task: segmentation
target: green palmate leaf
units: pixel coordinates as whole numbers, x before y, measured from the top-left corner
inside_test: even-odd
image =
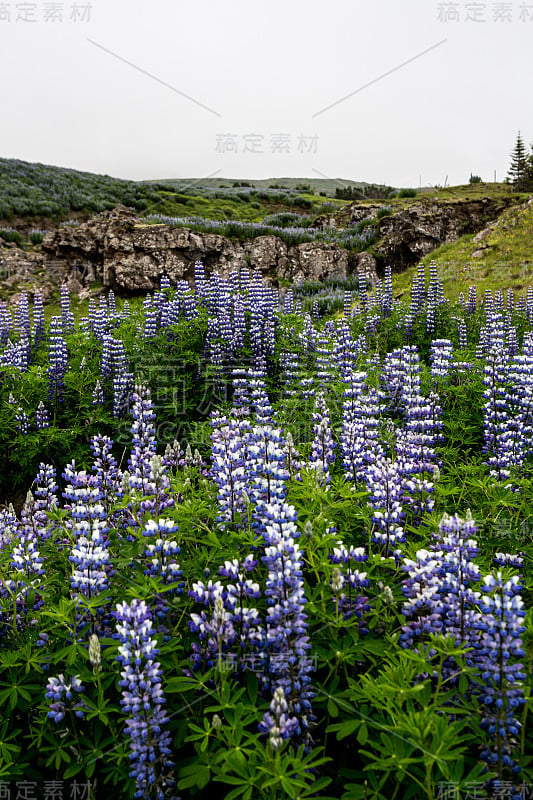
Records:
[[[211,775],[209,767],[201,765],[195,764],[180,769],[178,785],[179,789],[185,789],[195,787],[200,789],[207,785],[210,779]]]
[[[367,726],[362,722],[357,733],[357,739],[360,745],[365,745],[368,740],[368,730]]]
[[[69,765],[66,769],[63,774],[63,779],[67,780],[81,773],[83,769],[85,775],[87,774],[87,770],[85,761],[82,761],[78,763],[73,763]]]
[[[352,735],[356,732],[362,723],[359,719],[353,719],[327,726],[327,732],[333,732],[337,733],[337,739],[340,740]]]
[[[239,750],[235,750],[226,756],[224,768],[225,770],[232,770],[242,777],[246,777],[249,775],[245,755]]]
[[[228,793],[224,796],[224,800],[237,800],[237,798],[242,798],[242,800],[250,800],[254,797],[253,793],[254,791],[254,787],[249,787],[241,786],[233,790]]]
[[[181,693],[194,690],[198,687],[198,681],[185,677],[170,677],[165,683],[165,693]]]
[[[253,705],[256,703],[258,691],[258,685],[257,674],[251,670],[247,675],[246,679],[249,699],[251,704]]]
[[[225,773],[220,773],[214,777],[214,781],[225,783],[232,785],[244,786],[249,783],[248,776],[240,777],[233,775]],[[180,788],[185,788],[185,787],[180,784]]]
[[[339,712],[338,707],[331,697],[329,699],[328,697],[327,707],[329,715],[334,718],[337,717]]]

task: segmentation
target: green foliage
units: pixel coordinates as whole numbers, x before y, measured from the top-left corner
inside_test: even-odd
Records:
[[[6,229],[0,229],[0,238],[7,242],[15,243],[19,246],[23,246],[24,242],[24,237],[19,231],[10,228]]]
[[[9,218],[15,216],[31,216],[58,217],[74,210],[92,213],[110,209],[121,203],[141,210],[147,207],[148,203],[158,200],[158,194],[151,188],[143,184],[56,167],[10,159],[0,158],[0,218]]]
[[[476,705],[465,700],[463,707],[454,704],[455,721],[450,722],[447,713],[450,702],[457,690],[443,674],[443,664],[452,656],[459,665],[466,690],[471,672],[464,664],[464,653],[452,640],[433,636],[431,640],[432,656],[428,658],[429,648],[412,651],[399,649],[391,641],[389,651],[382,660],[383,667],[372,677],[368,674],[348,679],[348,687],[344,692],[335,694],[334,703],[343,714],[343,721],[331,724],[328,728],[340,741],[354,736],[360,746],[359,751],[366,763],[362,771],[346,770],[347,777],[360,779],[356,784],[347,784],[344,799],[371,797],[375,799],[424,797],[433,800],[439,796],[438,783],[455,783],[459,791],[475,783],[480,791],[487,777],[469,752],[469,741],[474,729],[481,736]],[[433,678],[425,678],[429,660],[433,668]]]
[[[337,187],[335,190],[335,198],[351,201],[374,199],[383,199],[388,197],[392,191],[392,187],[376,185],[374,184],[368,185],[359,187],[349,186]]]
[[[89,661],[88,638],[92,625],[104,618],[113,627],[111,614],[117,602],[138,597],[149,603],[165,593],[169,608],[158,621],[157,641],[170,722],[177,789],[183,800],[276,800],[312,798],[326,800],[437,800],[442,783],[486,797],[479,753],[488,736],[469,688],[479,676],[467,664],[464,649],[442,635],[410,651],[397,644],[406,618],[402,612],[404,571],[393,560],[386,564],[370,546],[371,519],[364,487],[347,482],[337,458],[329,486],[320,485],[310,470],[288,483],[287,501],[297,510],[309,632],[314,662],[313,742],[274,751],[257,727],[271,700],[253,669],[242,677],[214,666],[189,674],[192,642],[198,640],[188,626],[189,615],[200,610],[187,593],[198,579],[217,580],[219,565],[250,552],[258,553],[257,582],[264,586],[266,572],[257,535],[246,515],[234,525],[220,521],[214,483],[195,466],[187,465],[167,470],[175,505],[164,512],[177,523],[184,591],[175,595],[157,578],[146,578],[143,529],[113,525],[108,540],[113,570],[107,590],[86,603],[87,627],[80,626],[70,588],[72,533],[65,508],[49,509],[50,536],[38,542],[46,570],[32,589],[27,616],[18,624],[12,596],[3,594],[0,607],[4,626],[0,659],[0,781],[90,779],[96,786],[95,800],[113,795],[134,799],[120,691],[116,639],[102,638],[101,665],[97,668]],[[533,644],[531,560],[533,541],[528,523],[533,505],[532,464],[512,478],[519,491],[493,482],[483,461],[483,381],[473,347],[484,318],[479,310],[467,320],[468,348],[458,354],[475,365],[468,373],[457,370],[435,384],[442,405],[445,441],[439,451],[443,466],[434,492],[435,508],[417,527],[407,511],[405,556],[429,544],[443,512],[471,510],[479,525],[480,567],[489,572],[495,551],[524,551],[526,558],[523,595],[528,609],[525,663],[530,664]],[[37,432],[33,423],[37,401],[47,393],[48,348],[37,348],[27,374],[3,366],[0,387],[0,450],[3,493],[13,500],[14,489],[28,490],[40,461],[54,464],[59,472],[74,458],[78,469],[91,469],[90,436],[98,432],[114,437],[116,458],[125,467],[131,442],[131,417],[113,418],[107,385],[104,408],[92,405],[92,392],[100,373],[101,344],[80,329],[67,337],[69,360],[64,404],[55,404],[52,428]],[[189,322],[182,320],[148,339],[139,334],[144,320],[141,302],[132,301],[132,317],[121,321],[113,331],[123,341],[130,370],[153,391],[159,452],[176,437],[210,459],[209,412],[230,407],[231,387],[228,375],[215,377],[204,356],[208,312]],[[284,397],[280,381],[280,352],[298,352],[307,375],[316,374],[316,353],[302,343],[303,316],[279,314],[274,357],[268,361],[268,390],[279,425],[292,434],[304,461],[308,457],[312,435],[312,401]],[[343,618],[332,590],[333,565],[329,557],[340,538],[348,546],[367,547],[368,605],[363,633],[358,618]],[[85,685],[85,720],[68,713],[58,725],[47,717],[48,704],[44,697],[47,677],[59,674],[78,675]],[[404,343],[398,307],[372,331],[363,314],[349,321],[353,340],[366,333],[369,353],[381,356]],[[315,299],[326,309],[327,295],[359,290],[356,280],[293,286],[295,296],[311,307]],[[516,747],[524,781],[530,782],[533,741],[528,719],[532,678],[528,671],[522,735]],[[327,386],[332,427],[337,443],[342,426],[343,376],[335,373]],[[437,312],[434,338],[447,337],[458,347],[457,318],[464,310],[454,304]],[[411,334],[422,358],[422,392],[434,387],[429,370],[429,338],[420,319]],[[120,499],[112,495],[106,508],[108,516],[127,508],[145,523],[157,513],[140,514],[139,497],[133,492]],[[25,437],[16,431],[13,409],[7,400],[11,391],[30,416],[30,432]],[[6,586],[13,556],[10,545],[0,548],[0,581]],[[515,312],[511,319],[521,342],[528,322]],[[369,367],[370,383],[379,387],[380,364]],[[248,335],[240,357],[244,365],[251,362]],[[444,666],[452,659],[459,668],[453,682]],[[256,604],[264,618],[269,601],[263,595]],[[363,354],[356,365],[368,368]],[[48,637],[38,646],[38,634]]]
[[[31,244],[36,245],[41,244],[44,238],[45,232],[36,230],[31,230],[28,234],[28,240]]]

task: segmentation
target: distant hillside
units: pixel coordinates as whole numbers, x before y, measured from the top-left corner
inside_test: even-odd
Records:
[[[318,194],[322,192],[329,196],[334,196],[337,189],[343,189],[350,188],[358,190],[365,194],[372,190],[379,190],[384,195],[393,190],[394,187],[339,178],[279,178],[259,179],[215,178],[189,179],[166,179],[159,181],[144,181],[148,184],[162,183],[180,190],[192,187],[203,187],[215,189],[225,188],[250,187],[261,189],[285,189],[293,191],[311,191]]]
[[[297,179],[284,179],[277,189],[270,188],[267,181],[257,181],[257,186],[242,186],[243,181],[224,179],[197,181],[191,179],[168,181],[130,181],[71,169],[12,159],[0,159],[0,220],[35,218],[56,221],[67,218],[75,212],[88,215],[111,209],[122,203],[139,211],[153,212],[180,216],[184,213],[209,218],[257,221],[268,215],[290,208],[303,211],[323,202],[310,184],[316,182]],[[306,190],[311,194],[308,198],[302,197]],[[338,184],[353,184],[345,181]]]
[[[366,183],[340,179],[294,178],[276,178],[250,181],[220,178],[132,181],[65,168],[13,159],[0,158],[0,220],[28,217],[58,219],[65,218],[72,212],[83,212],[88,215],[111,209],[121,204],[143,211],[179,215],[185,211],[189,214],[218,219],[242,219],[254,221],[281,210],[285,206],[310,208],[318,202],[320,196],[334,196],[336,189],[350,190],[367,197],[384,196],[391,188]],[[295,199],[302,195],[312,196],[306,201],[299,202]]]
[[[258,181],[256,186],[242,185],[250,182],[225,179],[197,181],[187,179],[182,181],[131,181],[64,168],[10,159],[0,159],[0,219],[18,228],[31,227],[31,220],[38,220],[39,225],[48,228],[50,224],[74,216],[85,216],[112,209],[121,203],[140,212],[157,213],[173,216],[193,216],[211,219],[256,222],[270,215],[286,211],[301,213],[319,207],[324,201],[308,182],[304,185],[300,179],[283,179],[283,186],[275,189],[266,185],[269,181]]]
[[[151,202],[157,201],[159,196],[153,186],[70,169],[17,160],[0,158],[0,218],[9,218],[14,215],[23,216],[30,215],[55,217],[66,214],[71,210],[92,213],[110,209],[121,203],[131,206],[139,210],[145,209]]]

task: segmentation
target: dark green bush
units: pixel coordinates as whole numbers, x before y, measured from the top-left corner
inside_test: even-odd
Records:
[[[20,246],[23,246],[24,242],[24,238],[22,234],[18,231],[10,228],[6,229],[0,229],[0,236],[4,241],[9,242],[15,243]]]

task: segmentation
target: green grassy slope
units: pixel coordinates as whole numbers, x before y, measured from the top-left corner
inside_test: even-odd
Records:
[[[199,181],[188,180],[163,182],[157,181],[136,182],[64,168],[17,160],[0,158],[0,221],[20,223],[25,220],[38,218],[41,227],[47,218],[52,222],[83,214],[88,215],[111,209],[121,203],[136,209],[141,213],[158,213],[169,216],[199,216],[212,219],[256,222],[271,214],[288,210],[303,213],[317,210],[328,198],[320,196],[313,180],[283,179],[272,189],[269,181],[256,181],[257,187],[234,187],[232,183],[243,183],[224,179]],[[330,202],[342,206],[345,202],[329,198]],[[334,187],[335,181],[326,181],[324,185]],[[342,181],[338,184],[364,185]]]
[[[201,193],[201,189],[196,189],[196,194],[166,190],[157,191],[158,198],[147,206],[142,214],[161,214],[165,216],[199,216],[207,219],[258,222],[272,214],[289,211],[296,213],[320,213],[321,207],[327,202],[341,209],[347,202],[317,195],[274,193],[270,196],[259,189],[255,194],[236,189],[227,193]]]
[[[121,203],[141,209],[157,199],[155,188],[131,181],[120,180],[106,175],[100,175],[69,169],[18,160],[0,158],[0,219],[9,219],[14,216],[62,217],[70,211],[84,211],[92,213],[111,208]]]
[[[479,294],[487,289],[493,290],[511,288],[519,293],[525,291],[529,285],[533,285],[533,201],[527,199],[522,203],[506,211],[487,230],[487,235],[480,239],[480,235],[465,235],[454,243],[441,246],[422,260],[426,266],[433,260],[437,263],[438,274],[442,279],[446,296],[453,300],[457,299],[461,292],[467,293],[469,286],[475,283]],[[408,290],[417,268],[414,266],[395,276],[395,289],[398,297]]]

